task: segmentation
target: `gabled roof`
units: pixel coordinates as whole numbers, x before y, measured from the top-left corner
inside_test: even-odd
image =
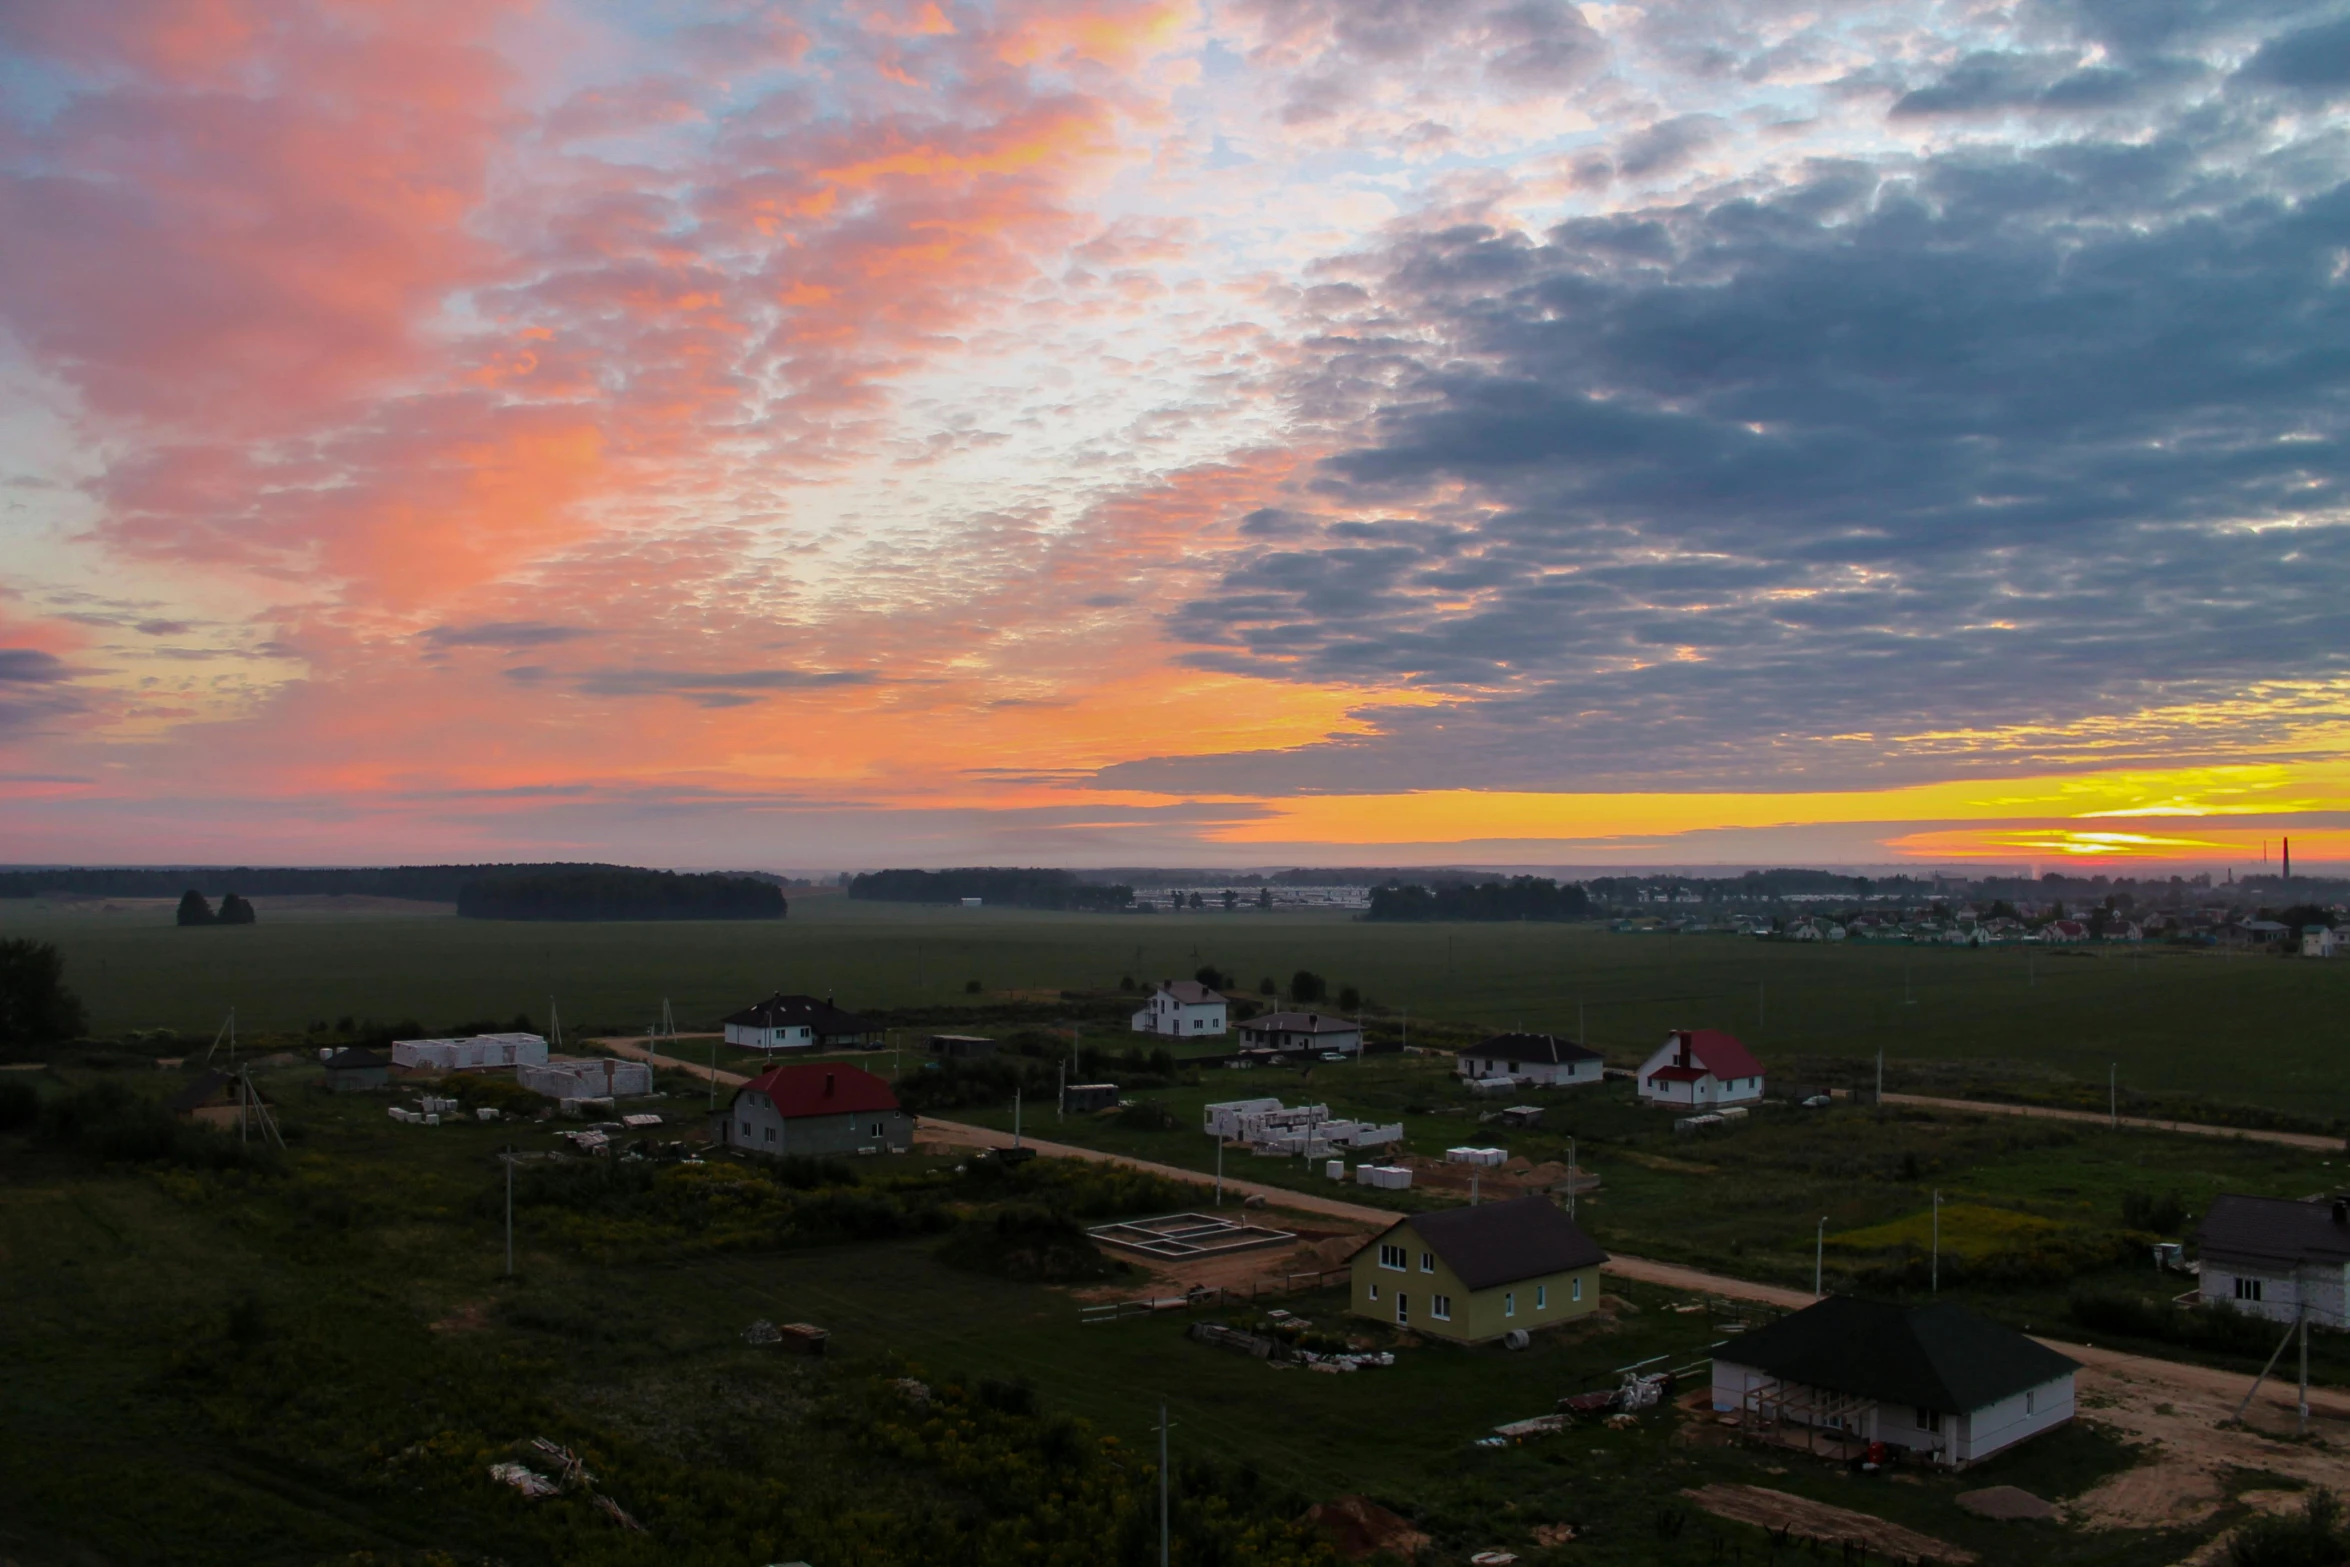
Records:
[[[1478,1290],[1604,1263],[1608,1255],[1547,1197],[1532,1196],[1513,1200],[1446,1209],[1414,1215],[1389,1229],[1406,1224],[1450,1267],[1467,1289]]]
[[[1908,1405],[1949,1414],[1969,1413],[2062,1377],[2078,1367],[2069,1357],[1950,1302],[1908,1307],[1847,1297],[1831,1297],[1742,1336],[1716,1353],[1717,1360],[1757,1370],[1782,1380],[1897,1405]]]
[[[2350,1224],[2339,1199],[2306,1201],[2231,1194],[2216,1197],[2197,1233],[2198,1248],[2203,1257],[2288,1268],[2315,1263],[2337,1265],[2350,1261]]]
[[[329,1071],[350,1070],[387,1069],[393,1064],[387,1059],[361,1048],[353,1047],[342,1050],[322,1064]]]
[[[1575,1042],[1547,1034],[1512,1032],[1493,1036],[1479,1045],[1457,1049],[1455,1057],[1494,1058],[1564,1064],[1604,1059],[1600,1053]]]
[[[1668,1041],[1680,1046],[1688,1064],[1702,1066],[1719,1079],[1763,1077],[1763,1065],[1734,1037],[1720,1030],[1674,1030]],[[1676,1064],[1683,1064],[1677,1054]]]
[[[1224,1003],[1225,997],[1213,988],[1194,980],[1167,980],[1154,987],[1181,1005],[1206,1005]]]
[[[817,1036],[870,1033],[876,1028],[870,1021],[836,1007],[832,1002],[805,995],[779,993],[723,1019],[722,1024],[758,1028],[809,1027]]]
[[[1318,1034],[1361,1031],[1358,1021],[1335,1015],[1289,1011],[1270,1014],[1249,1020],[1240,1025],[1243,1032],[1272,1032]]]
[[[887,1082],[873,1074],[845,1064],[810,1062],[775,1067],[744,1084],[735,1097],[756,1093],[770,1100],[783,1119],[898,1110],[901,1105]]]

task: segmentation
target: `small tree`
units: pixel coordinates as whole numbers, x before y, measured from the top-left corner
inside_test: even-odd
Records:
[[[1195,972],[1194,979],[1200,984],[1211,990],[1221,990],[1232,984],[1233,980],[1212,965],[1204,965]]]
[[[85,1009],[74,993],[63,984],[63,959],[53,944],[26,939],[0,940],[0,1044],[42,1044],[78,1036],[87,1026]]]
[[[1260,890],[1258,901],[1259,908],[1270,910],[1273,906],[1273,895],[1270,887],[1266,887]]]
[[[1231,889],[1227,889],[1221,894],[1223,907],[1229,912],[1236,909],[1239,899],[1237,892]]]
[[[1362,998],[1358,989],[1353,986],[1346,986],[1339,991],[1337,1005],[1342,1012],[1351,1014],[1361,1011]]]
[[[1276,980],[1269,975],[1260,980],[1258,989],[1260,994],[1269,997],[1278,996],[1278,985]]]
[[[222,925],[251,925],[256,923],[255,911],[249,901],[232,892],[225,895],[214,921]]]
[[[217,922],[208,900],[197,890],[192,888],[185,891],[177,909],[177,924],[181,926],[211,925]]]
[[[1294,974],[1291,983],[1291,998],[1299,1004],[1312,1004],[1322,1001],[1327,993],[1327,983],[1322,977],[1306,970],[1300,970]]]

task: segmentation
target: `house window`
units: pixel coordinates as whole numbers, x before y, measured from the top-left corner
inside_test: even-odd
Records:
[[[1451,1303],[1449,1295],[1437,1294],[1431,1297],[1431,1316],[1438,1320],[1449,1321],[1451,1317]]]
[[[752,1133],[752,1129],[751,1124],[747,1122],[740,1123],[742,1138],[749,1139]]]
[[[776,1129],[772,1127],[763,1128],[763,1140],[767,1142],[773,1142],[776,1138]]]
[[[1399,1324],[1409,1323],[1408,1295],[1400,1292],[1395,1298],[1396,1304],[1395,1320]]]
[[[1379,1263],[1381,1267],[1404,1272],[1408,1266],[1406,1249],[1397,1245],[1382,1244],[1379,1249]]]
[[[1514,1292],[1505,1292],[1503,1301],[1505,1318],[1514,1316]]]
[[[2257,1302],[2263,1300],[2263,1280],[2238,1276],[2233,1279],[2233,1293],[2235,1299]]]
[[[884,1130],[883,1123],[876,1122],[871,1125],[871,1135],[878,1138],[884,1136]]]
[[[1918,1429],[1930,1433],[1939,1433],[1942,1428],[1942,1412],[1928,1409],[1921,1406],[1915,1410],[1915,1424]]]
[[[1537,1285],[1535,1307],[1538,1312],[1547,1308],[1547,1285]]]
[[[1431,1252],[1423,1251],[1420,1257],[1420,1270],[1424,1273],[1433,1273],[1435,1269],[1435,1260]]]
[[[1571,1301],[1578,1302],[1582,1299],[1583,1283],[1582,1279],[1578,1277],[1571,1281]]]

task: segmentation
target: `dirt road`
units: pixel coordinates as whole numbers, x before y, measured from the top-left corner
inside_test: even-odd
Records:
[[[2203,1136],[2246,1139],[2317,1152],[2338,1153],[2345,1151],[2344,1137],[2233,1127],[2139,1117],[2118,1117],[2119,1126]],[[1990,1115],[2006,1115],[2108,1125],[2114,1123],[2110,1116],[2094,1112],[1886,1092],[1883,1102]]]
[[[644,1038],[598,1037],[587,1042],[609,1048],[617,1055],[650,1063],[657,1067],[678,1070],[706,1080],[714,1079],[720,1085],[738,1087],[751,1080],[745,1075],[712,1068],[707,1062],[696,1062],[652,1052]],[[681,1036],[686,1037],[711,1038],[717,1036]]]

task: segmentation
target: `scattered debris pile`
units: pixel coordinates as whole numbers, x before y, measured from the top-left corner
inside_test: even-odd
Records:
[[[525,1500],[536,1500],[568,1491],[584,1491],[593,1506],[615,1524],[634,1533],[646,1533],[645,1528],[611,1497],[593,1489],[594,1478],[574,1451],[541,1437],[532,1440],[529,1446],[554,1472],[554,1476],[542,1475],[520,1462],[506,1461],[490,1465],[488,1473],[495,1480],[516,1490]]]
[[[1303,1521],[1323,1534],[1339,1554],[1351,1560],[1362,1560],[1383,1552],[1407,1560],[1432,1542],[1429,1535],[1413,1527],[1409,1521],[1363,1496],[1353,1494],[1309,1507]]]

